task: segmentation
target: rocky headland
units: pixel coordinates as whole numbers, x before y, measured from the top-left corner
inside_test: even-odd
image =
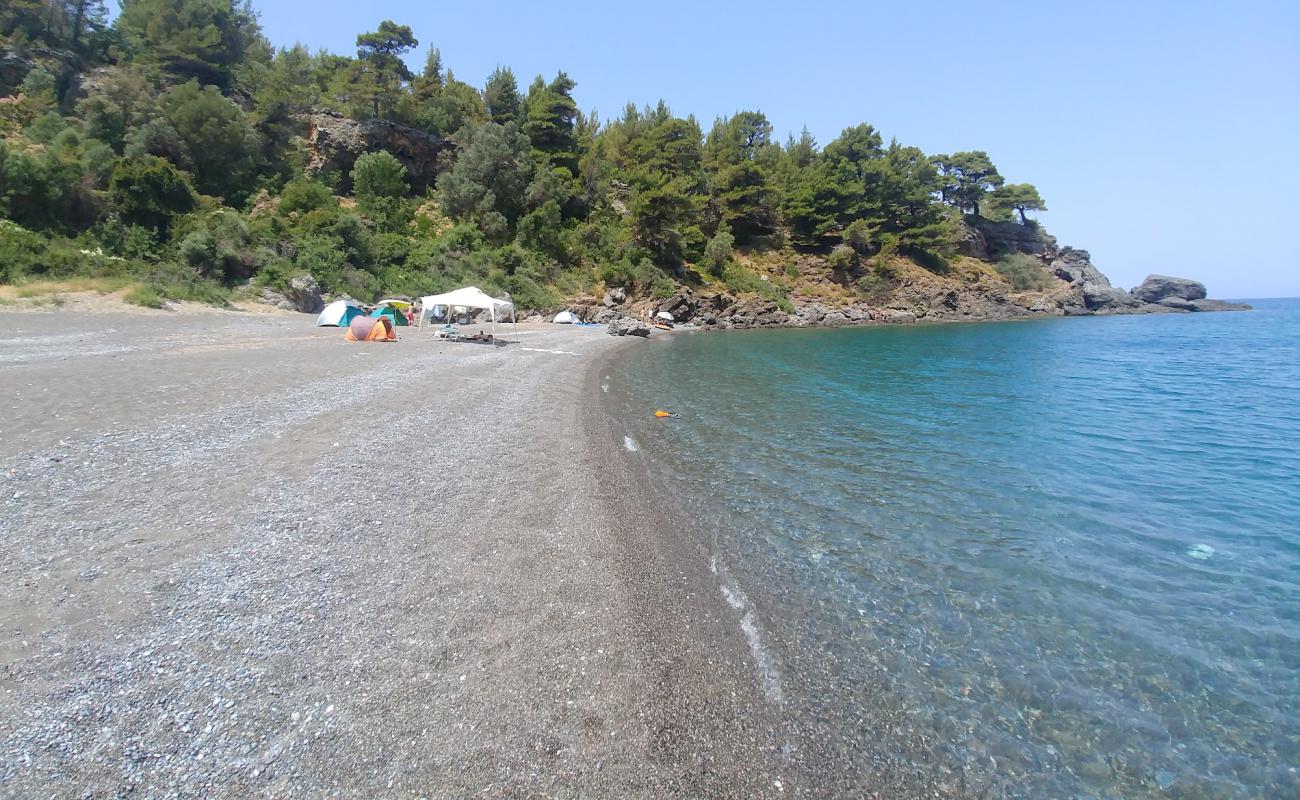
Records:
[[[928,268],[907,259],[890,260],[882,274],[879,266],[846,271],[833,268],[828,255],[812,252],[780,257],[771,254],[741,257],[763,280],[788,286],[788,296],[774,299],[758,293],[738,294],[705,282],[679,281],[669,297],[637,297],[620,288],[608,291],[601,297],[577,297],[555,310],[569,309],[586,322],[610,323],[628,316],[647,318],[661,311],[671,314],[676,322],[706,329],[780,328],[960,321],[992,321],[1057,316],[1081,316],[1250,310],[1248,305],[1207,298],[1206,286],[1196,280],[1153,274],[1131,290],[1116,287],[1092,262],[1089,251],[1060,245],[1040,225],[976,220],[964,222],[959,256],[940,268]],[[1018,289],[997,265],[1011,255],[1038,272],[1033,288]]]

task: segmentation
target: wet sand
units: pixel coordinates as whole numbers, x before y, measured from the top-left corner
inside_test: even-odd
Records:
[[[10,796],[423,796],[758,797],[797,791],[780,755],[782,736],[732,611],[709,576],[707,550],[646,492],[616,426],[597,403],[602,359],[656,343],[608,337],[600,328],[522,327],[517,343],[503,348],[422,340],[406,328],[397,344],[347,344],[338,329],[315,329],[307,316],[0,314],[0,792]]]

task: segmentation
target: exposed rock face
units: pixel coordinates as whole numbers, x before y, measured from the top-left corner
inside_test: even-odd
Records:
[[[9,45],[0,50],[0,97],[15,94],[29,72],[37,67],[43,68],[54,77],[57,95],[64,98],[67,111],[80,92],[82,65],[80,58],[70,51],[28,45],[21,50]]]
[[[611,308],[604,308],[596,312],[588,321],[599,324],[607,324],[615,321],[623,317],[620,312]]]
[[[607,334],[620,336],[631,335],[645,337],[649,337],[651,333],[651,327],[643,321],[632,317],[622,317],[608,324]]]
[[[1067,282],[1073,286],[1081,287],[1088,282],[1102,287],[1111,287],[1110,280],[1092,264],[1088,251],[1067,247],[1061,249],[1049,265],[1049,269],[1060,279]]]
[[[1196,308],[1193,302],[1179,297],[1165,297],[1158,300],[1153,304],[1169,308],[1185,311],[1195,311]]]
[[[716,316],[717,326],[728,328],[783,327],[791,325],[794,318],[782,311],[775,302],[759,298],[742,298],[720,310]]]
[[[673,315],[674,320],[683,322],[691,319],[695,312],[697,305],[690,289],[683,286],[677,293],[657,304],[656,310],[666,312]]]
[[[349,191],[351,187],[350,173],[358,157],[368,152],[387,150],[406,167],[413,192],[422,193],[435,181],[438,171],[438,155],[449,146],[441,138],[427,132],[381,119],[373,119],[359,122],[332,111],[316,110],[307,117],[310,127],[308,139],[311,155],[306,169],[308,173],[337,172],[342,180],[341,190]]]
[[[617,287],[607,291],[604,296],[603,301],[603,305],[607,308],[612,308],[626,302],[627,297],[625,289]]]
[[[1190,301],[1195,311],[1202,312],[1231,311],[1240,311],[1251,310],[1253,307],[1248,304],[1238,303],[1234,303],[1226,301],[1213,299],[1199,299]]]
[[[914,323],[917,319],[916,315],[912,312],[904,310],[894,309],[887,309],[885,316],[884,321],[891,323]]]
[[[1189,301],[1203,299],[1207,297],[1206,287],[1202,283],[1188,279],[1161,275],[1152,274],[1147,276],[1143,282],[1132,291],[1133,296],[1144,302],[1156,303],[1166,298],[1177,298]]]
[[[963,240],[959,247],[974,251],[984,250],[982,254],[975,252],[964,253],[985,260],[995,260],[1010,254],[1019,253],[1051,258],[1057,251],[1057,240],[1036,224],[1021,224],[1014,222],[998,222],[979,219],[967,225],[974,233],[963,234]]]
[[[258,296],[257,301],[261,303],[285,310],[297,310],[295,303],[287,296],[279,292],[274,291],[268,288],[263,288]]]
[[[294,307],[300,312],[307,313],[318,313],[325,307],[319,284],[312,275],[303,275],[291,279],[290,284],[291,296]]]
[[[1132,308],[1142,305],[1126,291],[1112,286],[1089,282],[1085,282],[1082,287],[1082,297],[1087,308],[1093,310]]]

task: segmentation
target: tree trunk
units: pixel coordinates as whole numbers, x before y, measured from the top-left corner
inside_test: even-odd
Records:
[[[73,25],[72,36],[72,43],[75,48],[78,44],[81,33],[85,15],[85,11],[88,0],[77,0],[76,5],[76,12]]]
[[[1026,225],[1027,221],[1025,215],[1025,211],[1023,207],[1017,207],[1016,209],[1019,213],[1022,225]]]

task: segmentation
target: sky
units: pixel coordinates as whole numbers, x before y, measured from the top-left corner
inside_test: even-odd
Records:
[[[1051,210],[1038,216],[1061,244],[1086,249],[1115,285],[1130,289],[1151,272],[1201,279],[1215,298],[1300,296],[1300,226],[1295,208],[1300,180],[1300,2],[1223,2],[1136,0],[1121,3],[835,2],[783,3],[661,0],[655,3],[563,2],[422,2],[415,0],[255,0],[265,32],[277,47],[296,42],[341,53],[355,53],[355,36],[387,18],[412,27],[421,45],[409,60],[417,70],[432,44],[459,79],[480,86],[497,64],[512,67],[524,89],[534,76],[564,70],[578,83],[574,94],[582,109],[613,118],[630,101],[642,105],[664,99],[677,115],[694,114],[707,129],[716,116],[749,109],[765,112],[781,138],[806,126],[823,145],[860,121],[929,153],[985,149],[1008,181],[1034,183]]]

